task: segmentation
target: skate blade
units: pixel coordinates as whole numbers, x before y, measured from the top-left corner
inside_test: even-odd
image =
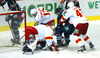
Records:
[[[33,55],[33,52],[23,52],[24,55]]]
[[[96,50],[96,48],[89,48],[92,50]]]
[[[80,52],[82,51],[76,53],[80,54],[85,53],[86,53],[86,51]]]

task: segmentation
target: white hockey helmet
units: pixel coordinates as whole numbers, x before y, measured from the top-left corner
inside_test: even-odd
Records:
[[[31,15],[35,14],[37,11],[36,9],[31,9],[30,12]]]
[[[67,5],[68,8],[70,8],[74,7],[74,3],[73,2],[69,2]]]

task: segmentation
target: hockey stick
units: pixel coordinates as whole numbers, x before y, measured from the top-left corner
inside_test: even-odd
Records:
[[[5,12],[5,9],[3,5],[2,7]]]
[[[8,24],[10,28],[13,38],[16,39],[12,30],[10,24],[8,20]],[[14,41],[12,45],[12,46],[15,45]],[[12,38],[11,41],[13,41]]]
[[[57,52],[58,51],[59,51],[57,47],[56,47],[54,43],[53,46]]]
[[[26,35],[24,35],[19,39],[21,39]]]

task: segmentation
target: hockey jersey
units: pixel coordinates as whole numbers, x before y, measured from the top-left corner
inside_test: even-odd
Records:
[[[37,9],[37,16],[35,17],[34,18],[37,23],[38,20],[40,25],[42,23],[45,24],[49,22],[49,21],[53,20],[53,18],[51,12],[44,10],[44,8],[42,7],[38,8]]]
[[[46,40],[48,46],[51,45],[52,45],[53,39],[52,34],[53,36],[53,31],[52,30],[48,25],[48,27],[44,25],[41,25],[41,24],[37,26],[33,26],[37,29],[38,32],[37,37],[38,37],[38,41],[45,41]],[[47,31],[48,30],[50,31]]]
[[[68,18],[70,18],[69,22],[75,26],[75,28],[77,24],[80,23],[87,23],[89,21],[87,19],[83,14],[80,8],[78,7],[71,7],[73,8],[69,8],[69,9],[64,11],[63,14],[63,15],[60,21],[62,22],[66,20]]]

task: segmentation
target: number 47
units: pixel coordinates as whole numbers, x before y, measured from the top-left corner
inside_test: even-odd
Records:
[[[76,11],[76,15],[80,17],[84,17],[83,16],[81,12],[81,9],[77,9]]]

